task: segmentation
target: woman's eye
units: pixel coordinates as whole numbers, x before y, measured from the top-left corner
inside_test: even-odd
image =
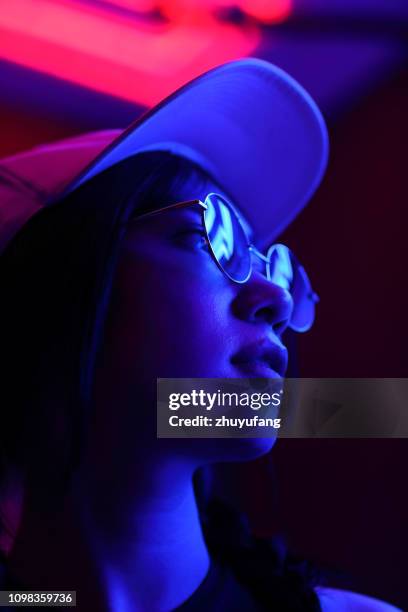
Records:
[[[176,242],[182,246],[189,248],[200,248],[207,249],[208,245],[205,233],[200,229],[191,229],[181,232],[177,233],[175,237]]]

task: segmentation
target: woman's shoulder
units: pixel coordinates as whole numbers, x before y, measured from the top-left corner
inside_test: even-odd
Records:
[[[315,590],[318,596],[322,612],[403,612],[400,608],[378,599],[358,593],[340,589],[325,587],[316,587]]]

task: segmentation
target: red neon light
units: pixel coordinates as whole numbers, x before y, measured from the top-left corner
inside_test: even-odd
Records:
[[[292,0],[108,0],[109,4],[123,8],[139,12],[151,12],[155,10],[161,12],[166,15],[179,16],[191,13],[203,12],[208,13],[220,8],[233,7],[239,7],[243,12],[259,21],[263,23],[272,23],[279,22],[287,18],[291,12],[292,4]]]
[[[239,4],[243,11],[261,22],[269,24],[273,23],[282,22],[288,18],[292,9],[292,0],[280,0],[276,1],[264,0],[240,0]]]
[[[158,4],[157,0],[108,0],[109,4],[134,11],[139,12],[151,12],[156,9]]]
[[[145,105],[152,105],[177,87],[203,71],[223,62],[250,54],[256,48],[261,36],[255,26],[242,28],[216,20],[207,9],[203,14],[203,4],[197,3],[198,10],[191,13],[183,11],[176,21],[168,23],[145,23],[132,16],[105,10],[96,5],[84,4],[67,0],[14,0],[4,5],[0,13],[0,57],[36,70],[106,93]],[[192,0],[173,0],[167,3],[173,14],[186,4],[191,4]],[[121,0],[111,0],[119,4],[130,4],[137,9],[139,1]],[[143,0],[139,6],[148,6],[150,0]],[[217,0],[219,4],[227,0]]]

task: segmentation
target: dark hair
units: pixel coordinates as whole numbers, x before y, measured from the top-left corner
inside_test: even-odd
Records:
[[[4,404],[0,453],[0,479],[5,478],[10,465],[29,466],[43,476],[46,487],[54,486],[56,498],[65,491],[71,474],[79,464],[93,407],[92,388],[98,350],[103,341],[104,326],[120,247],[129,221],[135,213],[161,207],[183,199],[203,197],[212,179],[198,166],[186,159],[166,152],[147,152],[128,159],[86,183],[71,194],[40,211],[25,225],[0,258],[0,338],[0,366],[3,377],[1,393]],[[238,580],[247,585],[266,608],[277,606],[279,610],[320,610],[308,573],[292,566],[281,550],[245,535],[239,523],[222,504],[200,500],[200,510],[205,536],[212,555],[232,567]],[[53,410],[52,399],[58,389],[59,409]]]

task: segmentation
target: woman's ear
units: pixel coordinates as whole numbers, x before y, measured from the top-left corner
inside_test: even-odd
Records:
[[[24,490],[24,477],[21,471],[15,467],[7,466],[1,476],[0,485],[0,553],[8,557],[13,547],[21,521],[23,512]]]

